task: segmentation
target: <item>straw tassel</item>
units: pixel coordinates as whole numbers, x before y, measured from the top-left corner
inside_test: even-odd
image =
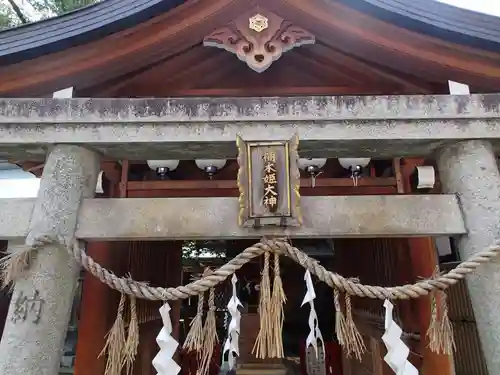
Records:
[[[121,294],[120,301],[118,306],[117,317],[112,327],[106,336],[106,343],[99,356],[100,357],[106,354],[108,355],[105,371],[105,375],[120,375],[124,362],[123,351],[126,339],[125,334],[125,328],[123,316],[125,306],[126,298],[124,294]]]
[[[456,348],[456,344],[455,344],[453,328],[449,318],[448,311],[447,299],[447,295],[445,291],[440,291],[440,303],[441,319],[440,330],[442,339],[441,339],[443,354],[451,355]]]
[[[194,351],[200,352],[203,347],[203,316],[204,298],[204,294],[202,293],[198,295],[198,300],[197,313],[195,317],[190,324],[190,329],[184,343],[183,348],[184,349],[189,352]]]
[[[264,263],[260,288],[259,314],[260,316],[260,330],[253,348],[252,352],[258,359],[264,359],[269,356],[272,333],[271,304],[270,306],[271,298],[270,283],[269,266],[270,256],[269,252],[264,252]]]
[[[28,269],[31,263],[31,258],[32,249],[27,246],[17,246],[14,248],[10,249],[9,253],[3,257],[0,261],[0,289],[3,289],[7,287],[13,288],[15,280],[21,276],[24,271]]]
[[[345,293],[345,329],[344,342],[347,353],[346,354],[348,358],[353,354],[360,361],[362,360],[362,356],[366,350],[366,347],[363,339],[354,322],[352,314],[352,308],[350,295],[347,293]]]
[[[431,317],[429,327],[426,335],[429,341],[428,345],[431,351],[440,354],[451,355],[455,349],[455,343],[453,331],[453,328],[449,319],[448,312],[448,307],[446,301],[447,297],[445,292],[440,291],[438,292],[433,292],[431,299]],[[439,309],[437,301],[438,297],[440,301],[439,306]]]
[[[338,289],[334,289],[334,304],[336,312],[335,317],[335,329],[338,341],[341,346],[345,347],[346,344],[347,326],[346,320],[340,303],[340,293]]]
[[[123,363],[122,367],[124,366],[126,370],[126,375],[131,375],[132,373],[134,362],[138,351],[139,341],[139,326],[137,314],[136,297],[130,297],[130,320],[128,328],[128,335],[123,350]]]
[[[274,273],[273,290],[270,307],[270,318],[272,319],[271,338],[269,345],[269,354],[271,358],[283,358],[284,354],[282,334],[284,319],[284,305],[286,302],[286,298],[280,273],[280,255],[276,253],[274,255]]]
[[[438,319],[437,304],[435,292],[431,292],[431,299],[430,303],[431,313],[429,327],[426,334],[427,338],[429,342],[428,346],[432,352],[439,353],[440,351],[440,345],[439,324]]]
[[[208,375],[213,354],[215,345],[218,341],[218,337],[216,329],[215,302],[215,289],[211,288],[209,292],[209,298],[208,302],[209,308],[202,335],[203,335],[203,346],[204,350],[202,354],[199,367],[196,375]]]
[[[440,354],[451,355],[455,348],[455,344],[453,330],[448,314],[447,297],[446,292],[438,290],[431,292],[431,298],[430,302],[431,306],[431,315],[429,327],[426,335],[429,341],[428,347],[429,347],[431,351]],[[436,266],[431,279],[437,278],[440,273],[439,266]]]

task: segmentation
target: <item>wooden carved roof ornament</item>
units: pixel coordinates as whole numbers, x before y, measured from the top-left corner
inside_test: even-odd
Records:
[[[205,37],[203,41],[204,46],[219,47],[237,55],[238,58],[243,61],[253,70],[260,73],[269,68],[273,62],[280,58],[284,52],[303,45],[315,43],[315,37],[307,31],[285,20],[273,13],[261,10],[240,17],[226,26],[218,29]]]

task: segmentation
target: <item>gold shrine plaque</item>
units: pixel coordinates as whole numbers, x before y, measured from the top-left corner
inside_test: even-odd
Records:
[[[239,225],[246,227],[259,227],[272,225],[277,226],[300,226],[302,222],[300,206],[300,174],[298,166],[298,137],[296,134],[290,141],[260,142],[244,141],[241,137],[237,137],[239,171],[238,175],[239,201]]]

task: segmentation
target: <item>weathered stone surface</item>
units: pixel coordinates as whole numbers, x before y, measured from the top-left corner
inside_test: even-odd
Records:
[[[460,238],[458,243],[461,258],[465,259],[491,245],[500,243],[500,174],[497,166],[497,162],[490,143],[483,141],[466,141],[444,149],[438,156],[437,161],[443,188],[446,192],[457,193],[460,201],[468,234]],[[487,365],[489,374],[500,374],[500,263],[493,262],[483,266],[476,272],[467,277],[467,283],[483,350]]]
[[[300,150],[302,157],[374,156],[383,157],[429,154],[441,146],[460,140],[490,138],[500,149],[500,135],[499,112],[500,94],[463,96],[423,96],[256,98],[116,99],[0,99],[0,158],[20,158],[43,159],[48,145],[56,143],[74,143],[93,148],[112,158],[153,159],[235,158],[237,154],[235,141],[237,133],[249,140],[288,140],[296,131],[301,139]]]
[[[302,197],[303,226],[298,228],[253,229],[239,227],[237,223],[238,207],[237,198],[221,198],[89,199],[84,201],[80,211],[76,234],[78,238],[93,240],[160,239],[212,239],[259,238],[264,235],[318,238],[323,237],[352,237],[449,235],[466,233],[459,206],[454,195],[406,195],[402,196],[356,196]],[[10,237],[9,233],[23,234],[23,228],[11,228],[7,225],[0,227],[0,238]],[[6,207],[0,199],[0,212]],[[21,205],[29,205],[30,199]]]
[[[59,373],[59,364],[63,350],[63,345],[70,316],[77,279],[80,267],[66,252],[54,246],[46,246],[35,253],[30,269],[16,283],[3,335],[0,344],[0,375],[53,375]],[[67,241],[73,239],[78,217],[78,211],[83,198],[93,196],[99,169],[99,160],[95,153],[76,146],[59,145],[50,152],[42,176],[38,198],[32,201],[31,208],[17,200],[5,200],[13,212],[1,211],[1,216],[9,218],[16,232],[21,229],[17,226],[29,224],[23,228],[27,244],[32,244],[35,238],[41,235],[59,235]],[[28,311],[27,320],[19,319],[18,304],[22,302],[22,296],[32,298],[37,293],[42,302],[38,323],[33,311]],[[1,226],[4,230],[8,222],[2,221]],[[13,207],[13,203],[22,203],[17,207]],[[18,218],[22,215],[26,217],[24,221]],[[32,210],[31,219],[27,214]]]
[[[28,199],[22,198],[8,199],[4,198],[0,200],[0,238],[6,239],[8,240],[24,238],[26,237],[34,206],[35,199]]]
[[[184,98],[162,99],[89,99],[78,98],[68,99],[0,99],[0,123],[43,123],[48,124],[67,123],[130,123],[164,122],[183,123],[205,121],[218,122],[241,121],[303,121],[335,118],[341,120],[413,119],[456,118],[484,118],[500,116],[500,94],[495,94],[473,95],[435,95],[395,96],[357,96],[250,98]]]

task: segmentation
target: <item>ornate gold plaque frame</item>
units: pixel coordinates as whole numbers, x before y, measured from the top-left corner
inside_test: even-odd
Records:
[[[274,141],[266,142],[246,141],[237,135],[238,159],[239,167],[237,183],[239,191],[239,210],[238,221],[240,226],[256,228],[266,226],[299,226],[303,223],[300,204],[300,172],[298,166],[298,148],[299,140],[298,135],[294,135],[289,141]],[[274,212],[266,212],[261,204],[262,198],[261,177],[262,167],[260,155],[267,150],[272,150],[278,154],[277,166],[279,178],[279,184],[278,188],[280,199],[278,209]]]

